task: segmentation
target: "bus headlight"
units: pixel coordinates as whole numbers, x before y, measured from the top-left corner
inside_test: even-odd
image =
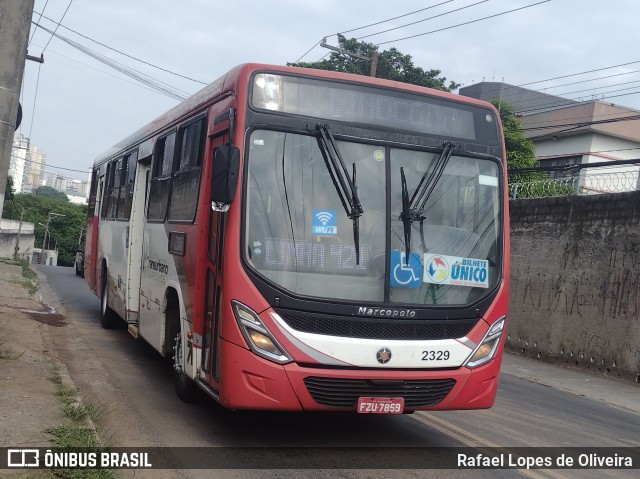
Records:
[[[283,81],[282,76],[262,73],[256,75],[254,81],[253,97],[252,102],[255,107],[275,111],[282,111]]]
[[[498,347],[504,327],[506,316],[504,316],[496,321],[489,329],[480,343],[465,362],[464,365],[470,368],[474,368],[486,363],[493,358]]]
[[[255,312],[245,305],[232,299],[231,302],[235,316],[241,331],[250,348],[255,354],[280,364],[284,364],[293,361],[290,357],[271,334]]]

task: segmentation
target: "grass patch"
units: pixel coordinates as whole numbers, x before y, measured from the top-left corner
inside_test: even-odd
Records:
[[[0,337],[0,360],[16,360],[22,356],[24,352],[20,353],[16,353],[10,346],[5,346],[6,342],[5,338]]]
[[[2,263],[10,265],[14,265],[19,266],[23,264],[23,261],[21,260],[14,260],[3,258],[4,259],[0,259],[0,263]]]
[[[52,435],[54,443],[59,447],[74,448],[96,448],[98,445],[92,428],[86,426],[82,426],[75,424],[70,425],[63,425],[47,429],[46,432]]]
[[[24,279],[20,280],[15,280],[11,281],[12,283],[17,284],[24,287],[26,290],[27,288],[28,293],[32,296],[36,293],[38,289],[36,284],[35,284],[33,280],[27,279]]]
[[[55,394],[59,400],[64,414],[68,421],[66,424],[50,428],[45,431],[52,436],[54,444],[59,447],[70,448],[97,448],[101,446],[99,442],[94,429],[90,423],[97,420],[103,413],[103,409],[94,406],[81,399],[77,390],[65,385],[58,369],[54,366],[50,380],[56,387]],[[51,471],[51,477],[65,479],[113,479],[117,478],[112,470],[106,469],[56,469]]]
[[[52,477],[45,471],[29,471],[27,472],[22,472],[13,474],[5,475],[0,476],[3,479],[42,479]]]
[[[35,271],[30,268],[29,262],[25,259],[19,262],[22,267],[22,275],[24,279],[19,283],[27,289],[30,295],[34,295],[38,289],[36,281],[37,275]]]
[[[19,263],[22,267],[22,276],[26,279],[35,281],[37,275],[35,271],[31,269],[29,264],[27,260],[26,259],[19,262]]]
[[[37,276],[36,272],[30,268],[29,262],[25,259],[18,261],[5,259],[1,259],[0,262],[6,264],[22,267],[22,280],[14,280],[10,282],[20,285],[27,289],[30,295],[34,295],[38,289],[36,280]]]

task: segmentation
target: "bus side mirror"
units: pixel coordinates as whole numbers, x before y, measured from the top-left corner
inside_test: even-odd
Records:
[[[214,149],[211,186],[211,196],[212,208],[217,211],[226,211],[231,203],[234,199],[237,187],[239,164],[239,149],[231,145],[221,145]]]

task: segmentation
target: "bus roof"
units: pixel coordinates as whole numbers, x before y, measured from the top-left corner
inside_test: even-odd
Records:
[[[155,135],[159,134],[165,129],[185,119],[195,112],[213,103],[215,99],[229,92],[235,92],[240,82],[247,81],[250,74],[258,70],[283,72],[329,79],[343,80],[431,95],[459,102],[476,105],[492,109],[497,114],[496,110],[490,103],[452,93],[420,86],[384,79],[353,74],[305,68],[254,63],[245,63],[235,67],[203,88],[135,132],[117,143],[97,157],[94,163],[94,167],[98,165]]]

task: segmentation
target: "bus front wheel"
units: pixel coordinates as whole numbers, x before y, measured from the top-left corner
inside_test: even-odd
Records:
[[[196,400],[197,387],[191,378],[184,373],[183,366],[182,334],[180,330],[179,313],[178,305],[174,303],[167,306],[167,321],[169,322],[168,337],[173,343],[171,347],[173,354],[173,364],[172,364],[175,389],[177,396],[183,401],[187,403],[192,403]]]

